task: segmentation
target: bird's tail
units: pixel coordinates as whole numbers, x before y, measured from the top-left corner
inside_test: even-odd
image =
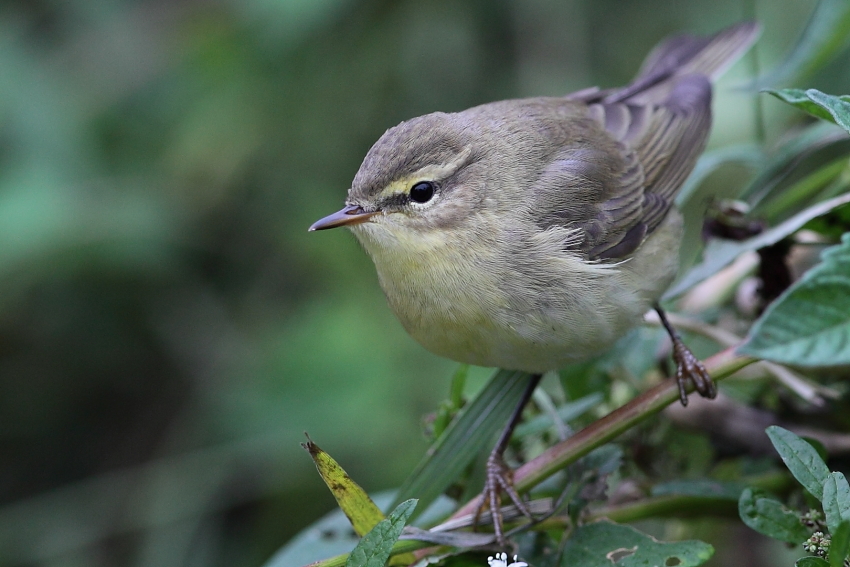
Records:
[[[678,35],[667,38],[657,45],[646,58],[636,78],[630,85],[606,94],[603,99],[606,102],[628,101],[637,103],[664,100],[677,78],[689,75],[703,75],[713,82],[743,55],[760,35],[760,26],[755,22],[749,21],[731,26],[709,37],[698,37],[690,35]]]

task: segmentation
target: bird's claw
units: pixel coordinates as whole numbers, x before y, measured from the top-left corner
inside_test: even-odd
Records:
[[[500,496],[504,491],[521,513],[533,521],[533,515],[514,487],[513,480],[513,472],[505,462],[501,454],[494,451],[488,458],[486,465],[486,478],[481,501],[474,518],[473,525],[477,526],[482,513],[486,508],[490,509],[496,540],[500,546],[506,547],[507,543],[505,538]]]
[[[673,340],[673,359],[677,367],[675,376],[679,390],[680,400],[683,406],[687,406],[688,401],[686,388],[689,380],[694,385],[694,389],[703,397],[711,399],[715,398],[717,393],[716,385],[704,366],[686,345],[676,336]]]

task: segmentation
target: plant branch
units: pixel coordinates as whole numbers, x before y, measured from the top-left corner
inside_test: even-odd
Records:
[[[528,490],[561,469],[573,463],[596,448],[610,441],[642,421],[655,414],[678,399],[678,387],[675,380],[668,379],[639,396],[565,440],[553,446],[515,471],[514,480],[516,489],[521,492]],[[737,355],[734,348],[728,348],[703,361],[715,381],[722,380],[742,368],[757,361],[756,359]],[[480,494],[453,514],[453,518],[472,513],[477,509],[481,501]]]

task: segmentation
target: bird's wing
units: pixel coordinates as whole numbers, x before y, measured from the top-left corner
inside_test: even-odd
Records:
[[[537,207],[535,214],[541,227],[561,226],[575,230],[576,236],[570,240],[570,247],[579,251],[589,259],[617,259],[627,257],[664,219],[679,188],[690,172],[704,146],[710,125],[711,88],[707,79],[697,74],[679,79],[668,100],[661,104],[638,104],[600,101],[586,106],[586,118],[580,127],[585,137],[569,136],[565,145],[551,159],[532,187]]]
[[[671,207],[676,194],[690,173],[704,147],[711,125],[711,80],[737,59],[754,41],[759,31],[755,23],[744,23],[726,29],[708,38],[678,36],[664,41],[651,53],[632,85],[616,90],[585,90],[566,97],[569,101],[587,104],[587,117],[601,130],[591,131],[590,139],[576,147],[574,139],[556,154],[535,184],[534,191],[543,198],[536,201],[562,207],[559,211],[547,205],[540,217],[544,226],[556,224],[578,230],[579,237],[571,240],[571,246],[592,259],[618,259],[628,257],[662,221]],[[551,195],[559,189],[575,197],[569,204]]]
[[[667,100],[661,103],[634,104],[629,101],[596,103],[588,106],[588,112],[624,148],[627,166],[611,189],[614,203],[628,195],[640,205],[641,211],[636,222],[611,207],[611,197],[600,204],[600,210],[607,215],[609,237],[588,252],[591,257],[618,258],[634,250],[641,241],[628,245],[628,236],[636,237],[642,231],[644,235],[651,233],[665,217],[679,189],[690,173],[704,148],[711,124],[711,86],[707,78],[701,75],[687,75],[677,79],[670,89]],[[640,168],[642,176],[635,175],[631,170]],[[635,225],[644,225],[646,229],[638,229]]]

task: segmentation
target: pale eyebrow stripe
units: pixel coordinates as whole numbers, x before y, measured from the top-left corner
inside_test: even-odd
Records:
[[[438,182],[443,180],[455,173],[458,169],[466,163],[471,155],[471,148],[466,147],[452,160],[446,163],[434,164],[429,164],[424,166],[418,170],[409,174],[402,178],[396,179],[386,186],[378,195],[379,198],[400,193],[406,194],[413,185],[420,181],[431,181]]]

